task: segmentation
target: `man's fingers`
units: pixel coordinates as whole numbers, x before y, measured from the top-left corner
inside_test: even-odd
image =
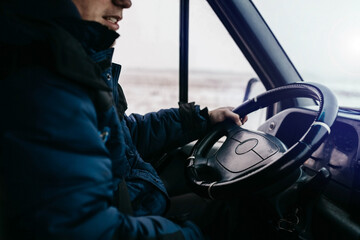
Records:
[[[233,109],[233,107],[222,107],[209,112],[210,120],[212,124],[216,124],[216,123],[224,121],[226,119],[228,119],[232,121],[239,126],[241,126],[248,120],[247,116],[246,116],[242,118],[237,114],[232,111]]]
[[[247,114],[245,117],[241,118],[240,119],[243,125],[246,121],[247,123],[248,118]]]
[[[232,119],[238,126],[241,126],[242,124],[242,122],[239,115],[232,112],[231,113],[231,114],[228,118]]]

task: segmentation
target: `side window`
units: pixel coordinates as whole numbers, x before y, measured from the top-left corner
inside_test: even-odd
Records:
[[[124,11],[124,18],[120,26],[119,34],[121,35],[115,46],[115,53],[113,61],[123,66],[120,81],[128,101],[129,108],[127,113],[137,112],[142,114],[152,111],[156,111],[162,108],[177,107],[179,97],[179,1],[154,0],[150,1],[134,1],[132,8]],[[206,106],[210,109],[226,106],[237,106],[241,104],[244,98],[246,85],[249,80],[257,76],[218,18],[205,0],[195,0],[190,2],[189,59],[189,101],[194,101],[202,107]],[[246,125],[250,128],[255,128],[261,121],[258,113],[255,117],[249,116],[249,121]],[[257,95],[265,90],[262,84],[258,84],[253,95]],[[264,112],[260,118],[265,119]]]
[[[210,7],[206,1],[190,1],[190,16],[189,49],[189,101],[195,101],[202,105],[207,105],[210,109],[229,105],[233,106],[238,105],[243,101],[246,84],[249,79],[256,77],[256,74],[247,61],[227,31]]]
[[[156,111],[162,108],[178,107],[179,91],[178,75],[179,63],[179,1],[157,0],[151,1],[133,1],[132,8],[124,10],[123,20],[120,22],[119,37],[115,45],[114,62],[122,65],[122,70],[119,82],[123,88],[128,104],[127,114],[134,112],[143,114],[152,111]]]
[[[190,1],[189,52],[189,101],[194,101],[201,106],[206,106],[211,110],[219,107],[230,106],[236,107],[243,102],[247,83],[252,78],[257,78],[256,74],[221,22],[206,1]],[[250,115],[248,123],[244,126],[255,130],[258,125],[264,121],[266,114],[262,111]],[[249,97],[253,97],[266,90],[264,86],[259,82],[253,85],[253,90]]]

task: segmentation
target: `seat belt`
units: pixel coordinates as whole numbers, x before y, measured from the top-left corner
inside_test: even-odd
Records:
[[[118,189],[114,192],[114,204],[120,212],[126,215],[133,215],[133,211],[129,194],[127,186],[125,181],[123,177],[118,185]],[[112,238],[112,240],[119,240],[120,238],[119,233],[119,229],[116,229],[116,230]]]
[[[125,181],[124,178],[123,178],[118,185],[118,188],[115,192],[114,199],[115,205],[120,212],[127,215],[133,215],[133,211],[129,194],[127,186]]]

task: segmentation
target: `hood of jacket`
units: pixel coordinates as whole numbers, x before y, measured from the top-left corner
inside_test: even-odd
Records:
[[[59,19],[70,19],[72,18],[81,19],[76,7],[71,0],[53,0],[49,1],[45,0],[35,0],[31,1],[21,0],[2,0],[0,3],[0,24],[2,33],[7,33],[0,35],[0,42],[11,43],[17,45],[22,45],[30,43],[31,41],[35,41],[45,37],[47,33],[36,31],[37,29],[34,25],[41,23],[55,21]],[[29,26],[32,21],[33,26]]]
[[[24,65],[35,64],[45,65],[52,70],[61,75],[78,83],[89,87],[107,91],[111,90],[101,79],[101,74],[105,68],[109,67],[112,62],[102,63],[95,63],[89,56],[89,51],[99,51],[104,50],[110,47],[119,35],[115,32],[110,30],[98,23],[89,21],[82,20],[76,7],[71,0],[35,0],[31,1],[21,0],[2,0],[0,4],[0,30],[2,33],[0,36],[0,50],[2,53],[2,62],[0,75],[0,79],[4,78],[11,71],[16,70]]]

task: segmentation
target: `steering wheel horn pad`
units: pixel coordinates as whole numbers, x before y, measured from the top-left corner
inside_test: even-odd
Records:
[[[282,143],[278,145],[270,139],[271,135],[266,136],[265,134],[258,133],[247,130],[242,128],[237,128],[239,129],[232,137],[228,138],[217,152],[216,157],[217,162],[225,169],[230,172],[236,174],[233,178],[241,176],[244,171],[251,169],[249,168],[255,167],[264,161],[276,154],[280,156],[282,152],[285,152],[285,147]],[[228,178],[223,180],[229,180]],[[233,126],[235,128],[237,127]]]

